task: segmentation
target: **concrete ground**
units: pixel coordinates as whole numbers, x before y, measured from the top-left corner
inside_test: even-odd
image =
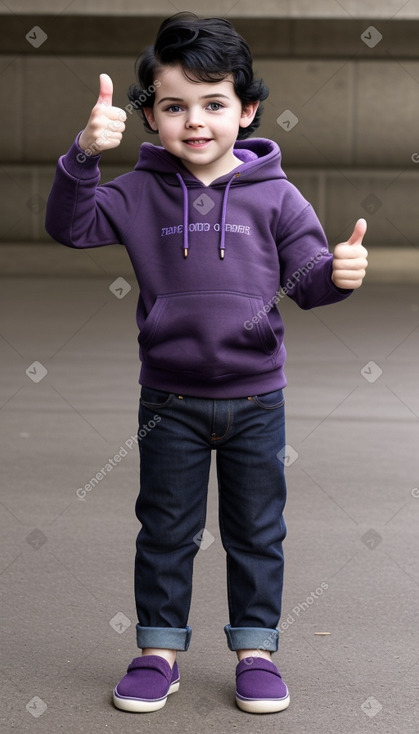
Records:
[[[288,351],[287,426],[289,447],[286,570],[280,650],[274,657],[291,691],[291,706],[282,713],[255,717],[237,710],[234,701],[235,655],[227,649],[223,627],[228,622],[225,586],[225,562],[217,525],[217,492],[214,472],[210,481],[207,528],[215,540],[197,554],[190,624],[194,631],[189,652],[180,654],[181,688],[160,712],[134,715],[114,710],[110,692],[136,653],[133,578],[134,541],[139,527],[133,511],[138,487],[138,455],[131,439],[137,429],[138,365],[135,320],[136,288],[132,276],[123,277],[133,288],[108,289],[117,276],[103,269],[103,277],[26,276],[1,279],[0,335],[2,363],[0,387],[1,493],[1,548],[0,582],[2,618],[2,732],[96,734],[220,732],[306,734],[416,733],[418,717],[419,643],[417,612],[419,605],[418,523],[419,513],[419,381],[418,377],[419,285],[409,272],[408,284],[381,282],[373,277],[345,303],[303,313],[288,299],[281,302]],[[89,492],[78,492],[116,455],[120,456]],[[81,254],[61,249],[66,262]]]

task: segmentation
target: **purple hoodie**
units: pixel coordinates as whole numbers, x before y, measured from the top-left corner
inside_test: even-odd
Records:
[[[275,142],[260,137],[236,142],[233,154],[243,162],[237,168],[206,186],[189,172],[177,158],[161,147],[148,143],[142,144],[138,163],[134,170],[100,186],[99,156],[86,157],[76,141],[65,156],[60,158],[47,206],[46,229],[54,239],[69,247],[86,248],[118,243],[126,246],[140,287],[137,311],[141,365],[140,384],[161,390],[209,398],[234,398],[266,393],[285,386],[284,364],[286,353],[283,341],[284,327],[277,305],[286,293],[305,310],[339,301],[352,293],[335,287],[331,279],[332,259],[323,230],[311,206],[287,179],[281,167],[281,152]]]

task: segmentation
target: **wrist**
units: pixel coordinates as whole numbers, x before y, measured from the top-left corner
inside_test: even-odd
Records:
[[[76,137],[75,143],[80,153],[80,156],[84,156],[84,159],[89,158],[99,158],[102,152],[96,148],[98,148],[97,143],[93,142],[87,144],[86,140],[83,136],[84,130],[82,130]]]
[[[84,152],[89,148],[89,144],[86,138],[85,134],[85,130],[82,130],[77,137],[76,141],[81,150]]]

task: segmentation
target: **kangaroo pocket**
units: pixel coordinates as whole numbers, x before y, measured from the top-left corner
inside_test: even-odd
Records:
[[[242,375],[259,373],[275,367],[275,356],[280,346],[271,326],[267,315],[263,310],[263,297],[236,292],[216,290],[159,295],[139,335],[142,362],[150,367],[191,374],[211,379],[234,374]]]

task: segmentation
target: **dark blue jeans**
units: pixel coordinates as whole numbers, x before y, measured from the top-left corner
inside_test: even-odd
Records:
[[[136,505],[136,514],[142,526],[138,535],[135,569],[135,593],[138,617],[137,642],[139,648],[150,647],[187,650],[192,632],[187,624],[191,600],[193,561],[199,548],[202,531],[205,526],[211,451],[216,450],[219,497],[219,521],[222,543],[226,552],[229,623],[224,627],[230,650],[251,649],[277,650],[283,579],[283,555],[282,544],[286,531],[283,515],[286,493],[283,462],[276,456],[285,446],[284,401],[282,389],[263,395],[232,399],[211,399],[182,396],[142,387],[139,413],[140,491]]]

